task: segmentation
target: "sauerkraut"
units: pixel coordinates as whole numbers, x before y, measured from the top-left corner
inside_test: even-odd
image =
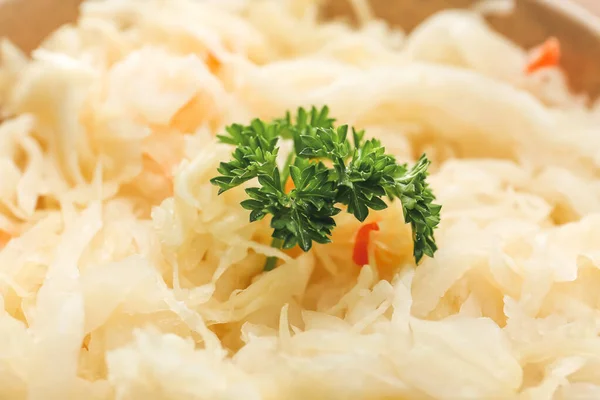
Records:
[[[192,0],[87,0],[76,23],[58,28],[29,58],[5,40],[0,47],[0,335],[0,399],[82,399],[599,399],[600,387],[600,110],[580,95],[571,93],[559,67],[524,74],[527,52],[488,28],[480,13],[495,8],[481,5],[470,11],[449,10],[432,16],[409,35],[375,18],[364,1],[353,1],[360,25],[320,21],[315,1],[285,0],[196,1]],[[339,214],[332,244],[314,246],[310,252],[283,252],[271,247],[268,220],[249,224],[242,187],[219,196],[209,181],[232,150],[214,139],[228,123],[283,116],[288,109],[327,105],[339,123],[350,123],[379,138],[400,161],[412,162],[424,151],[432,161],[430,181],[442,209],[442,222],[435,234],[440,250],[417,267],[412,258],[412,238],[397,201],[378,214],[380,230],[372,233],[370,264],[360,268],[352,262],[353,238],[360,224],[349,214]],[[269,273],[262,270],[266,256],[278,256],[284,263]]]

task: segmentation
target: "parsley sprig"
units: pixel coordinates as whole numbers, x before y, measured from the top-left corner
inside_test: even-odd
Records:
[[[241,206],[250,211],[250,221],[255,222],[270,214],[275,245],[288,249],[298,245],[305,251],[310,250],[313,242],[328,244],[335,225],[334,217],[342,210],[336,205],[342,205],[361,222],[367,218],[370,210],[378,211],[388,207],[383,197],[401,200],[405,222],[411,224],[414,244],[414,257],[417,263],[426,255],[432,257],[437,249],[433,231],[439,225],[441,206],[433,203],[435,198],[426,180],[429,161],[424,154],[410,169],[407,164],[398,164],[394,157],[386,153],[380,141],[376,139],[364,140],[365,132],[351,129],[352,142],[348,139],[349,125],[334,127],[335,119],[329,118],[327,106],[320,109],[314,107],[308,112],[300,107],[293,119],[289,111],[284,118],[269,123],[256,118],[247,126],[235,124],[226,128],[227,135],[218,136],[220,141],[235,146],[231,161],[221,163],[218,169],[219,175],[210,182],[220,187],[219,194],[257,177],[259,186],[245,189],[249,199],[242,201]],[[278,166],[279,140],[292,140],[293,147],[282,169]],[[284,188],[289,176],[295,187],[287,194]],[[267,270],[274,266],[274,262],[268,262]]]

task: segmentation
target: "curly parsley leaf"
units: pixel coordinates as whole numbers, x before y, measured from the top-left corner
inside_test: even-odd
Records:
[[[276,161],[279,149],[277,145],[279,138],[278,126],[272,124],[268,124],[258,119],[254,119],[248,127],[237,124],[232,125],[226,128],[227,135],[217,136],[221,142],[237,146],[232,155],[232,160],[227,163],[221,162],[218,171],[221,175],[212,179],[210,182],[220,187],[219,194],[220,194],[247,181],[257,177],[262,174],[271,175],[276,168]]]
[[[307,252],[314,242],[328,244],[335,225],[333,217],[341,211],[336,205],[341,204],[360,221],[364,221],[371,210],[378,211],[387,207],[384,197],[401,200],[405,222],[411,224],[414,244],[414,257],[417,263],[426,255],[432,257],[437,249],[433,232],[440,222],[440,206],[432,202],[436,199],[426,181],[429,161],[424,154],[413,167],[398,163],[394,157],[386,153],[380,141],[376,139],[364,140],[365,132],[352,129],[352,142],[348,139],[349,127],[345,125],[336,128],[327,107],[319,109],[312,107],[309,112],[300,107],[294,120],[289,111],[284,118],[268,123],[255,119],[248,126],[234,125],[227,128],[228,135],[218,136],[222,142],[236,146],[230,162],[221,164],[217,171],[221,174],[210,181],[220,187],[219,194],[256,177],[260,186],[246,189],[249,199],[242,202],[241,206],[250,211],[250,222],[257,221],[271,214],[272,237],[282,242],[282,248],[291,248],[297,245]],[[294,145],[282,174],[277,165],[278,139],[293,141]],[[295,187],[288,193],[284,189],[289,175]]]
[[[320,243],[329,243],[331,232],[335,225],[333,217],[341,211],[335,207],[335,198],[334,183],[328,180],[328,170],[322,163],[310,164],[299,161],[294,165],[290,166],[290,174],[295,184],[295,188],[287,195],[283,190],[278,169],[274,169],[273,176],[261,174],[258,178],[259,188],[249,188],[245,191],[251,199],[241,202],[242,207],[251,211],[250,220],[255,221],[261,219],[268,214],[272,215],[271,226],[274,230],[272,236],[283,241],[283,248],[292,248],[297,244],[305,251],[310,250],[313,241]]]

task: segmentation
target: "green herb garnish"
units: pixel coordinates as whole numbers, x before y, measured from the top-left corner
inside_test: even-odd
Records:
[[[314,107],[309,112],[299,107],[294,120],[288,112],[285,118],[269,122],[255,119],[247,126],[234,124],[226,128],[227,135],[217,136],[221,142],[236,146],[231,161],[221,163],[218,169],[220,175],[212,179],[211,183],[220,187],[219,194],[257,177],[259,186],[246,189],[249,199],[242,201],[241,206],[250,211],[250,222],[262,220],[267,214],[271,215],[273,246],[288,249],[298,245],[305,251],[310,250],[313,242],[328,243],[335,224],[334,217],[342,210],[336,205],[341,204],[361,222],[367,218],[370,209],[377,211],[388,207],[383,199],[386,195],[390,200],[399,199],[402,204],[405,221],[411,224],[414,244],[414,257],[417,264],[425,254],[432,258],[437,248],[434,237],[434,230],[439,223],[441,206],[432,203],[435,198],[426,181],[429,162],[424,154],[411,169],[405,164],[398,164],[394,157],[385,153],[385,149],[377,139],[364,140],[364,131],[351,130],[352,143],[348,138],[349,125],[334,127],[334,119],[329,118],[327,106],[319,110]],[[292,140],[293,147],[281,172],[277,162],[279,140]],[[294,188],[287,194],[284,188],[289,176],[293,180]],[[276,263],[271,258],[265,269],[272,269]]]

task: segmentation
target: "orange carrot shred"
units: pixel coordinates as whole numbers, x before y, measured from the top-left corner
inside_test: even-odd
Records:
[[[0,230],[0,248],[2,248],[12,239],[12,235],[7,232],[3,230]]]
[[[356,264],[361,266],[367,264],[368,264],[368,250],[370,238],[370,231],[379,231],[379,226],[377,222],[373,222],[363,225],[358,231],[355,240],[353,252],[353,260]]]
[[[285,193],[288,193],[292,191],[295,187],[294,183],[291,177],[288,177],[288,178],[285,185],[284,189]]]
[[[554,37],[550,37],[541,45],[531,51],[530,58],[526,67],[526,73],[531,74],[543,68],[557,66],[559,63],[561,55],[560,44],[559,40]]]

